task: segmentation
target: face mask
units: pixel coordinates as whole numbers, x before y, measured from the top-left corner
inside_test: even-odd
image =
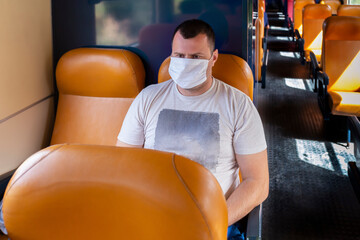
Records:
[[[206,74],[208,66],[209,60],[205,59],[189,59],[185,58],[171,57],[169,68],[169,73],[171,77],[177,85],[184,89],[190,89],[195,87],[205,82],[207,78]]]

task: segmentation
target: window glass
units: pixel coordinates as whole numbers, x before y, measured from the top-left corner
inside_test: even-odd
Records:
[[[348,0],[348,4],[351,5],[360,5],[360,0]]]
[[[146,0],[128,0],[116,1],[103,1],[95,5],[96,27],[96,43],[99,45],[130,45],[136,43],[138,39],[138,35],[141,28],[146,25],[153,22],[154,17],[153,2]]]

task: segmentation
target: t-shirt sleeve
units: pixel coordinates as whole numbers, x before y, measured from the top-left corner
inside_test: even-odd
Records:
[[[125,117],[119,134],[118,135],[118,140],[131,145],[143,145],[145,137],[144,132],[144,113],[143,92],[140,92],[134,100],[129,109]]]
[[[251,100],[247,98],[243,105],[240,109],[243,111],[239,111],[235,123],[234,139],[233,141],[234,149],[236,154],[254,154],[262,151],[267,148],[263,126],[258,112]]]

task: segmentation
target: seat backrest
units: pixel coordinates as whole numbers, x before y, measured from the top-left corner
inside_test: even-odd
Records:
[[[264,53],[262,43],[263,43],[264,31],[264,21],[260,18],[262,17],[258,17],[255,22],[255,80],[257,81],[261,81],[261,75],[263,55]]]
[[[330,6],[326,5],[316,4],[310,4],[304,7],[303,16],[303,31],[304,47],[305,50],[321,50],[323,33],[322,32],[322,28],[324,20],[332,15]]]
[[[294,5],[294,30],[298,30],[300,34],[301,37],[302,35],[303,30],[302,21],[302,17],[303,9],[306,5],[311,4],[315,4],[315,1],[313,0],[296,0],[295,4]]]
[[[340,0],[325,0],[321,1],[325,4],[326,4],[330,6],[332,10],[332,14],[335,15],[337,14],[337,9],[338,11],[339,6],[341,6],[341,4]]]
[[[3,213],[10,239],[33,239],[42,240],[85,239],[89,240],[108,239],[197,239],[212,239],[217,240],[226,239],[227,225],[227,210],[226,203],[222,190],[215,177],[205,168],[199,164],[181,156],[154,150],[93,145],[71,145],[66,144],[48,147],[27,159],[17,170],[8,184],[4,198]]]
[[[360,5],[341,5],[338,9],[337,15],[340,16],[351,16],[360,17]]]
[[[251,70],[246,61],[239,57],[231,54],[219,54],[218,60],[216,62],[213,68],[213,76],[218,79],[238,89],[243,92],[247,95],[253,100],[253,75]],[[171,79],[168,70],[170,62],[170,56],[163,61],[163,62],[160,68],[158,76],[158,82],[160,83]]]
[[[326,19],[323,26],[323,36],[322,59],[321,59],[323,71],[329,76],[329,80],[328,91],[360,91],[360,80],[359,82],[360,71],[360,18],[356,17],[342,16],[333,16]]]
[[[145,71],[141,59],[135,54],[127,50],[119,49],[80,48],[72,50],[62,56],[57,65],[56,70],[56,79],[59,92],[59,99],[54,128],[52,137],[51,144],[68,143],[100,144],[109,145],[116,145],[116,137],[121,127],[123,119],[134,97],[144,88],[145,82]]]

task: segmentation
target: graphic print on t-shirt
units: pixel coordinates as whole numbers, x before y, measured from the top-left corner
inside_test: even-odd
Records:
[[[210,170],[214,170],[218,162],[219,151],[220,147],[219,120],[219,113],[214,113],[183,111],[168,109],[163,109],[159,115],[157,125],[155,132],[155,139],[154,148],[158,150],[172,152],[186,157],[201,164]]]

